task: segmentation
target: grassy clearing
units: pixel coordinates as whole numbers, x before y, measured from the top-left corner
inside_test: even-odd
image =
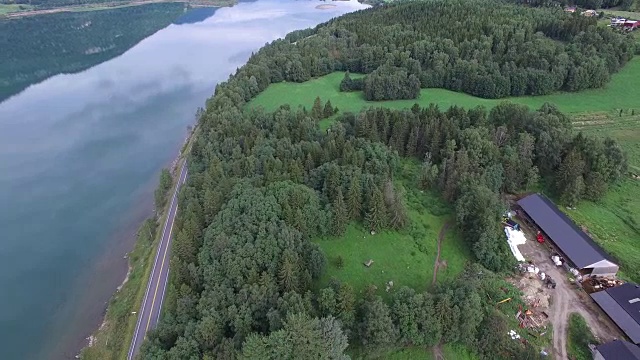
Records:
[[[597,203],[589,202],[582,202],[576,210],[567,210],[568,215],[579,224],[586,226],[594,239],[619,261],[621,268],[620,276],[629,280],[640,282],[640,222],[640,202],[637,195],[640,191],[640,180],[628,177],[611,187],[605,198]],[[597,113],[576,117],[574,125],[578,129],[590,135],[615,138],[627,153],[630,170],[636,174],[640,174],[640,110],[637,115],[632,115],[628,112],[620,117],[620,112]]]
[[[437,256],[437,239],[440,228],[451,218],[452,211],[444,202],[432,194],[419,191],[413,183],[419,166],[416,162],[405,160],[403,164],[403,171],[396,184],[403,187],[411,221],[409,228],[402,231],[385,231],[372,235],[360,225],[354,223],[349,226],[343,237],[327,237],[317,240],[328,260],[328,268],[319,286],[326,286],[332,277],[352,285],[359,295],[371,284],[377,287],[377,293],[386,298],[385,286],[388,281],[394,281],[394,289],[405,285],[421,292],[431,285],[435,261]],[[470,256],[462,241],[453,229],[447,235],[442,246],[441,259],[447,259],[448,268],[439,270],[437,280],[442,281],[451,279],[461,271]],[[372,266],[367,268],[362,264],[370,259],[375,260]],[[343,265],[339,268],[338,261],[341,256]]]
[[[576,313],[571,313],[569,319],[567,341],[567,350],[569,358],[576,360],[591,360],[592,356],[588,344],[596,344],[596,341],[587,324],[582,316]]]
[[[457,344],[445,344],[442,348],[444,357],[445,359],[464,360],[475,360],[478,358],[474,354],[465,347],[461,345]]]
[[[640,20],[640,13],[631,11],[614,10],[610,9],[599,9],[598,12],[603,12],[606,14],[604,15],[609,15],[626,18],[627,19],[636,19]]]
[[[395,351],[387,354],[384,358],[387,360],[433,360],[434,358],[431,349],[420,348],[416,347],[407,348]]]
[[[365,101],[361,92],[344,93],[339,91],[339,85],[345,73],[338,72],[302,83],[283,83],[273,84],[248,104],[254,107],[261,106],[268,110],[274,110],[283,103],[283,99],[293,107],[304,106],[310,109],[316,96],[320,96],[323,101],[329,100],[342,111],[358,111],[364,107],[375,106],[382,106],[390,108],[409,108],[416,103],[426,106],[433,102],[442,108],[447,108],[453,105],[468,107],[474,107],[480,105],[490,108],[505,100],[527,105],[533,108],[538,108],[546,102],[555,103],[561,111],[569,113],[576,113],[598,111],[610,111],[614,109],[640,109],[640,87],[636,86],[640,81],[640,57],[636,57],[619,72],[613,75],[612,79],[605,88],[589,90],[577,93],[559,93],[550,95],[509,98],[500,100],[484,99],[443,89],[422,89],[420,97],[415,100],[404,100],[372,102]]]
[[[356,346],[350,345],[346,353],[354,360],[371,359],[398,360],[434,360],[433,353],[430,348],[411,347],[388,350],[378,353],[373,354],[363,346]],[[451,358],[451,360],[456,360],[458,359]]]
[[[0,4],[0,15],[4,15],[21,11],[25,11],[32,10],[33,6],[28,5],[24,4]]]

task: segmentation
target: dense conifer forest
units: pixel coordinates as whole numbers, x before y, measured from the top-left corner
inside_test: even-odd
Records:
[[[635,47],[627,37],[596,27],[593,20],[546,8],[526,8],[497,1],[456,0],[448,1],[403,2],[351,14],[312,29],[295,32],[262,48],[226,82],[219,85],[200,117],[189,163],[190,177],[180,195],[171,265],[170,289],[161,323],[143,346],[142,359],[267,359],[300,358],[344,359],[349,346],[361,347],[372,356],[397,347],[461,343],[482,359],[539,359],[540,349],[513,341],[507,335],[510,319],[488,299],[505,298],[505,291],[515,291],[499,275],[512,269],[513,264],[499,226],[504,207],[499,194],[520,192],[545,184],[569,205],[583,198],[598,199],[626,170],[625,154],[613,140],[598,140],[573,133],[569,119],[550,104],[536,110],[506,102],[491,110],[429,107],[398,110],[371,108],[358,113],[343,113],[317,99],[311,109],[292,109],[285,104],[272,113],[245,108],[245,104],[272,83],[287,81],[300,82],[338,70],[370,74],[356,85],[370,90],[372,100],[413,96],[417,84],[421,87],[443,87],[486,97],[547,93],[561,89],[574,91],[604,85],[610,76],[631,58]],[[317,288],[327,260],[312,239],[329,234],[339,237],[349,222],[360,222],[370,230],[401,229],[409,226],[402,191],[393,183],[403,157],[416,159],[423,165],[413,184],[425,191],[436,192],[456,209],[456,225],[475,259],[456,279],[421,293],[405,287],[397,290],[385,301],[372,289],[361,296],[349,284],[334,280],[327,287]],[[319,129],[318,120],[335,115],[339,120],[326,132]],[[346,80],[343,91],[355,86]]]

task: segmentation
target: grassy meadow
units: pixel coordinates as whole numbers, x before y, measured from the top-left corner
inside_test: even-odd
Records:
[[[34,7],[26,4],[0,4],[0,16],[16,12],[23,11],[32,10],[33,8]]]
[[[358,111],[364,107],[381,106],[397,109],[409,108],[416,103],[425,106],[433,103],[445,109],[454,105],[465,107],[474,107],[479,105],[491,108],[506,100],[537,108],[548,102],[556,104],[561,111],[568,113],[579,113],[601,111],[611,111],[615,109],[636,109],[640,114],[640,57],[636,57],[631,61],[619,72],[613,75],[611,80],[604,88],[588,90],[575,93],[562,92],[554,94],[541,96],[530,96],[501,99],[484,99],[465,94],[442,89],[430,88],[421,90],[420,98],[413,100],[400,100],[371,102],[364,99],[362,92],[339,92],[339,85],[344,75],[341,71],[302,83],[284,83],[273,84],[249,103],[251,107],[261,106],[268,110],[272,110],[285,103],[289,103],[292,107],[305,106],[310,110],[316,95],[324,101],[329,100],[342,111]]]
[[[420,99],[373,102],[365,101],[361,92],[339,92],[339,85],[345,73],[338,72],[303,83],[280,83],[272,85],[249,103],[250,107],[263,107],[268,110],[273,110],[283,103],[283,99],[293,107],[304,106],[310,109],[316,96],[320,96],[323,102],[328,100],[342,111],[358,111],[364,107],[379,106],[398,109],[409,108],[417,103],[424,107],[433,102],[444,109],[454,105],[466,107],[484,106],[490,108],[506,100],[536,108],[547,102],[553,103],[562,111],[571,115],[576,130],[595,136],[615,138],[627,153],[630,171],[640,175],[640,85],[640,57],[636,57],[624,68],[613,77],[606,87],[575,93],[559,93],[543,96],[531,96],[498,100],[484,99],[442,89],[422,89]],[[569,216],[579,224],[585,226],[597,242],[620,262],[622,278],[640,282],[640,201],[637,194],[640,194],[640,179],[628,177],[613,185],[604,199],[596,203],[584,201],[574,210],[566,210]],[[361,264],[365,259],[353,259],[360,267],[348,268],[347,255],[342,255],[345,261],[345,269],[339,271],[330,265],[330,275],[354,279],[365,274]],[[357,239],[361,245],[351,244],[347,253],[358,253],[357,247],[368,244],[361,229],[350,228],[347,237]],[[405,258],[397,254],[399,261],[427,263],[435,258],[431,255],[422,254]],[[431,232],[429,236],[437,236],[437,227],[444,220],[434,218],[424,220]],[[406,285],[421,283],[418,279],[426,277],[432,270],[426,269],[422,277],[403,276],[401,283]],[[327,245],[327,239],[319,242],[329,256],[337,256],[340,250]],[[459,246],[453,241],[444,241],[443,252],[455,253],[457,249],[447,248]],[[337,120],[335,116],[318,123],[323,130]],[[411,244],[410,235],[398,235],[402,244]],[[407,245],[401,254],[411,253],[411,247]],[[397,235],[381,234],[377,238],[393,237]],[[359,282],[368,282],[364,277]],[[376,265],[369,271],[375,271]],[[386,270],[381,265],[379,270]]]
[[[594,336],[591,332],[588,325],[582,316],[577,313],[572,313],[569,317],[567,340],[567,350],[569,358],[576,360],[592,360],[592,355],[588,345],[591,344],[597,344]]]
[[[408,286],[420,292],[431,286],[435,261],[437,256],[437,241],[440,230],[447,221],[452,221],[452,209],[434,194],[418,190],[414,183],[417,178],[418,162],[404,160],[402,173],[395,185],[404,187],[406,202],[411,222],[407,229],[400,231],[383,231],[372,236],[362,225],[351,223],[342,237],[325,237],[316,241],[326,255],[328,262],[327,270],[319,285],[325,287],[333,277],[353,286],[356,293],[361,294],[371,285],[377,286],[377,293],[386,298],[396,289],[402,286]],[[454,228],[450,228],[443,241],[441,249],[441,260],[447,260],[447,267],[439,269],[437,279],[441,281],[452,278],[462,270],[470,255]],[[388,294],[385,290],[388,281],[393,281],[394,285]],[[375,261],[367,268],[363,263],[369,260]],[[339,265],[338,257],[342,258],[342,266]]]
[[[638,197],[640,193],[640,179],[629,177],[610,187],[608,194],[599,203],[583,202],[574,210],[565,210],[570,217],[579,224],[584,225],[597,242],[619,261],[621,267],[620,276],[629,280],[640,282],[640,239],[640,201]],[[609,137],[616,139],[627,153],[629,166],[631,173],[640,174],[640,111],[633,115],[629,112],[614,112],[583,114],[574,118],[574,127],[578,130],[593,136]]]

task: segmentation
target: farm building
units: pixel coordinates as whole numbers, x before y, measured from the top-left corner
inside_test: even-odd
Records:
[[[594,352],[594,360],[618,360],[622,359],[629,360],[640,360],[640,347],[623,340],[616,340],[597,346]]]
[[[630,30],[634,30],[640,27],[640,21],[631,20],[627,20],[623,25],[624,29]]]
[[[583,231],[574,223],[547,198],[540,194],[532,194],[518,201],[519,205],[528,217],[547,237],[570,263],[584,275],[612,276],[617,273],[619,266]]]
[[[632,283],[626,283],[620,286],[611,288],[598,292],[590,294],[594,300],[613,321],[629,338],[634,344],[640,344],[640,286]]]

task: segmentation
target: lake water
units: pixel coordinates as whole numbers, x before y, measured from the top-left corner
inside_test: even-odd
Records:
[[[106,302],[124,278],[126,271],[125,253],[131,249],[136,227],[152,210],[152,194],[160,169],[170,164],[179,151],[196,111],[213,92],[216,84],[245,62],[253,51],[293,30],[309,27],[344,13],[366,7],[354,1],[332,2],[336,6],[326,10],[315,9],[319,1],[285,1],[259,0],[195,15],[176,22],[142,41],[122,55],[80,73],[59,75],[32,86],[0,104],[0,358],[4,360],[21,359],[70,359],[85,342],[85,338],[100,324]]]

